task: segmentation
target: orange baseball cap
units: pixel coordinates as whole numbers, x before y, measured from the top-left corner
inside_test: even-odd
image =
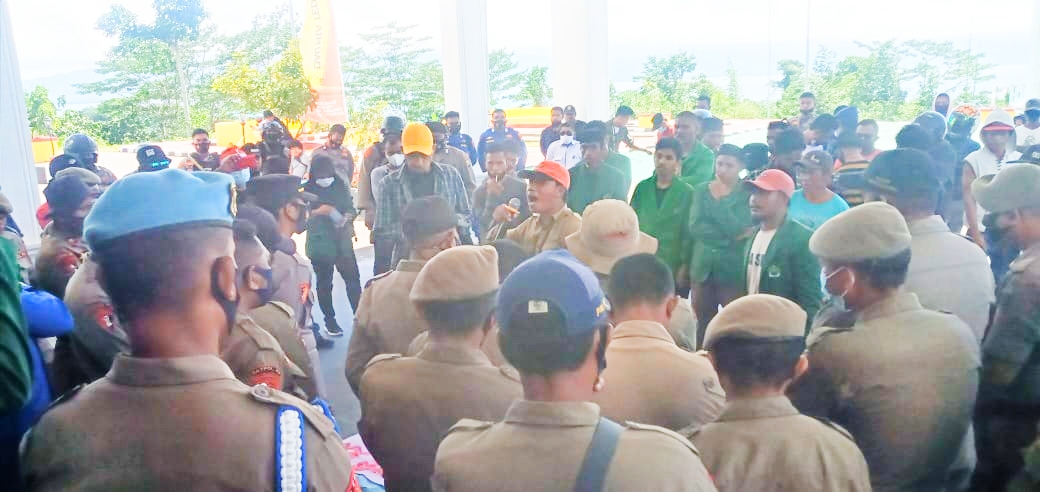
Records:
[[[568,170],[558,163],[551,161],[543,161],[532,170],[523,170],[518,173],[519,177],[527,179],[532,179],[539,176],[547,177],[555,181],[569,190],[570,184],[570,175]]]
[[[795,185],[793,180],[788,174],[781,170],[777,169],[768,169],[758,175],[758,177],[752,181],[746,182],[747,185],[752,186],[765,191],[781,191],[789,200],[792,196],[795,189]]]
[[[402,132],[402,141],[403,153],[406,155],[413,153],[420,153],[426,156],[432,156],[434,144],[431,130],[424,123],[409,123]]]

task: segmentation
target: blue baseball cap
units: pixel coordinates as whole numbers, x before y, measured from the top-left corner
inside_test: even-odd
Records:
[[[511,328],[525,319],[538,318],[552,319],[558,317],[563,321],[562,336],[575,336],[590,333],[607,322],[609,315],[609,304],[593,271],[564,249],[543,252],[522,263],[507,276],[499,291],[496,302],[496,317],[501,333],[509,333]],[[521,323],[525,326],[537,325],[537,323]]]
[[[95,203],[84,223],[84,236],[89,246],[94,249],[105,243],[134,233],[187,224],[210,225],[231,227],[235,210],[235,184],[230,175],[224,173],[206,172],[191,173],[178,169],[167,169],[162,171],[132,174],[115,182]]]

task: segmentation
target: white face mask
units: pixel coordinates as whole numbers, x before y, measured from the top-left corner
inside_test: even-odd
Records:
[[[560,140],[563,146],[564,145],[569,145],[573,143],[574,139],[573,135],[561,135]]]
[[[391,167],[395,168],[399,168],[404,164],[405,160],[405,155],[397,153],[399,154],[393,154],[388,157],[388,160]]]
[[[332,185],[335,180],[335,177],[328,177],[324,178],[316,179],[315,182],[317,185],[323,188],[326,188]]]
[[[234,180],[237,186],[241,187],[245,185],[249,180],[251,176],[250,169],[246,168],[248,169],[244,169],[230,173]]]

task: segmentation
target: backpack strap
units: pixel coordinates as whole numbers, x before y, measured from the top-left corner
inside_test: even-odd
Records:
[[[617,447],[623,428],[622,426],[608,419],[601,417],[594,431],[593,436],[578,474],[574,489],[575,492],[599,492],[603,490],[606,477],[609,466]]]
[[[276,423],[275,463],[276,483],[276,490],[280,492],[302,492],[307,490],[306,473],[305,437],[304,428],[304,418],[300,409],[287,405],[283,405],[278,408]]]

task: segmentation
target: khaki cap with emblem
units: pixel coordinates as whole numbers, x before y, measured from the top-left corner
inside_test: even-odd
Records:
[[[497,291],[499,286],[498,263],[498,254],[493,246],[471,246],[467,245],[452,248],[442,251],[425,263],[417,276],[409,297],[412,302],[449,301],[458,301],[477,298]]]
[[[1000,213],[1025,208],[1033,208],[1040,207],[1040,178],[1040,167],[1034,164],[1013,164],[1005,167],[995,175],[984,176],[977,179],[972,183],[972,192],[979,204],[989,212]]]
[[[856,262],[870,259],[890,257],[910,248],[911,236],[905,218],[895,207],[883,202],[869,202],[841,213],[828,220],[815,231],[809,241],[810,252],[822,259],[837,262]]]
[[[599,274],[608,275],[614,264],[620,259],[640,253],[655,253],[658,246],[658,239],[640,231],[638,217],[633,209],[625,201],[614,199],[603,199],[592,203],[583,211],[580,229],[565,238],[566,247],[573,255]]]
[[[807,317],[807,313],[797,304],[785,298],[768,294],[752,294],[738,299],[726,305],[712,320],[706,329],[704,345],[710,351],[712,343],[726,336],[738,336],[745,339],[760,338],[800,338],[804,336]]]

